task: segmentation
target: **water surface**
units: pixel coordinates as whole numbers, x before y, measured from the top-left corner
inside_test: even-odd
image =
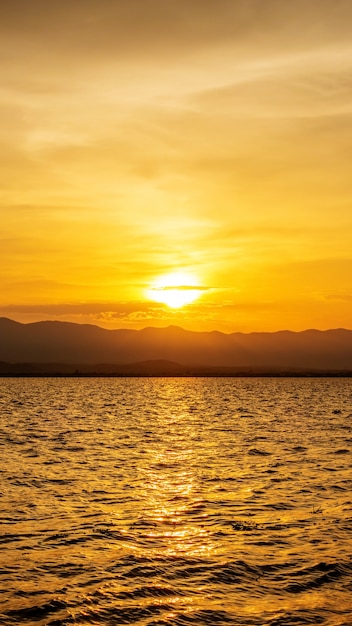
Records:
[[[1,526],[0,623],[32,626],[97,625],[190,625],[285,626],[305,624],[352,625],[352,532],[351,457],[352,379],[180,378],[0,379]]]

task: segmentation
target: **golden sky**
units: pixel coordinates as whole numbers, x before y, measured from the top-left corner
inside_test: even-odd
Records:
[[[0,137],[0,314],[23,322],[50,319],[93,323],[110,328],[178,325],[194,330],[238,331],[351,327],[352,281],[352,96],[352,3],[348,0],[114,0],[13,0],[0,3],[1,124]]]

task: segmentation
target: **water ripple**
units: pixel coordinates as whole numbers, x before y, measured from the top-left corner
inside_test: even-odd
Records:
[[[351,498],[351,379],[223,379],[219,378],[173,379],[61,379],[0,379],[1,522],[0,624],[9,625],[46,626],[133,624],[140,626],[177,626],[192,625],[283,626],[313,624],[344,626],[352,625]]]

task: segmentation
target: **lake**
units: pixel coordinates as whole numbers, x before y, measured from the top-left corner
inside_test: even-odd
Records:
[[[1,515],[0,624],[33,626],[96,625],[184,626],[193,625],[282,626],[311,624],[352,625],[352,379],[341,378],[0,378]]]

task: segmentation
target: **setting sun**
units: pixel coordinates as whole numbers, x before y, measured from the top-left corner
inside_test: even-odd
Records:
[[[184,272],[175,272],[160,277],[152,284],[147,293],[148,297],[157,302],[163,303],[172,308],[179,308],[193,302],[201,295],[203,288],[199,286],[198,281],[194,276]]]

